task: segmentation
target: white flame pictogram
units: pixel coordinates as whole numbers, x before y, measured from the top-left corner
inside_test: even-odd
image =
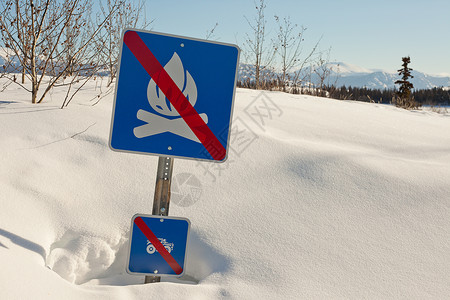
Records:
[[[185,70],[183,66],[180,58],[176,52],[175,52],[170,60],[164,67],[164,68],[180,90],[183,92],[184,96],[188,99],[192,106],[194,106],[197,100],[197,90],[196,85],[189,71]],[[159,113],[168,116],[178,116],[180,115],[173,107],[165,95],[161,92],[153,79],[151,79],[148,85],[147,94],[148,101],[153,109]]]
[[[147,123],[138,127],[134,128],[134,135],[138,138],[143,138],[165,132],[169,132],[197,142],[201,142],[181,117],[180,113],[176,110],[152,78],[149,83],[147,89],[147,96],[150,106],[159,114],[170,117],[179,117],[170,119],[163,117],[141,109],[137,113],[137,118]],[[197,100],[197,88],[194,80],[190,73],[184,69],[181,59],[175,51],[173,56],[164,67],[165,70],[193,107]],[[199,116],[208,124],[207,115],[203,113]]]

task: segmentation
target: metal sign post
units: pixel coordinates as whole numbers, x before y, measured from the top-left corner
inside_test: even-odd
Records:
[[[154,197],[152,214],[155,215],[168,216],[169,207],[170,201],[170,193],[173,165],[174,159],[169,157],[159,157],[157,171],[155,190]],[[160,282],[161,278],[160,276],[145,276],[145,283],[149,283]]]

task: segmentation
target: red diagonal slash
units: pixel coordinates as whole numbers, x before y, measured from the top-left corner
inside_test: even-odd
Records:
[[[183,269],[173,257],[162,244],[159,240],[147,225],[141,217],[136,217],[138,218],[135,218],[134,222],[137,226],[143,233],[156,249],[177,275],[181,274],[183,271]]]
[[[133,54],[151,77],[173,106],[213,158],[215,160],[224,160],[227,151],[218,139],[199,115],[199,114],[184,95],[147,46],[140,37],[136,31],[127,31],[124,35],[124,42]]]

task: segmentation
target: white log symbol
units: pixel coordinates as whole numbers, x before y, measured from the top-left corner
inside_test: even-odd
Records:
[[[200,143],[199,139],[187,125],[188,120],[184,120],[181,117],[169,119],[153,113],[140,109],[137,113],[137,118],[142,121],[148,123],[134,128],[134,135],[138,138],[142,138],[166,132],[172,133]],[[193,107],[197,100],[197,90],[195,82],[191,75],[187,70],[185,71],[180,58],[176,52],[164,67],[165,70]],[[147,89],[147,96],[150,106],[159,114],[171,117],[181,116],[180,114],[172,105],[169,100],[159,88],[152,78],[149,82]],[[208,121],[208,116],[203,112],[200,116],[206,124]]]
[[[137,117],[138,119],[147,123],[138,127],[134,128],[134,135],[138,138],[142,138],[166,132],[169,132],[200,143],[200,141],[187,124],[185,120],[180,117],[175,119],[167,119],[165,118],[141,109],[137,113]],[[208,122],[208,118],[206,114],[202,113],[200,116],[207,125]]]

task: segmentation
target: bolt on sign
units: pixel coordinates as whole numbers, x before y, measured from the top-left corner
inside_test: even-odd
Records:
[[[226,160],[229,147],[230,131],[239,59],[239,48],[235,45],[134,29],[124,31],[121,49],[110,137],[110,146],[112,150],[126,152],[221,162]]]

